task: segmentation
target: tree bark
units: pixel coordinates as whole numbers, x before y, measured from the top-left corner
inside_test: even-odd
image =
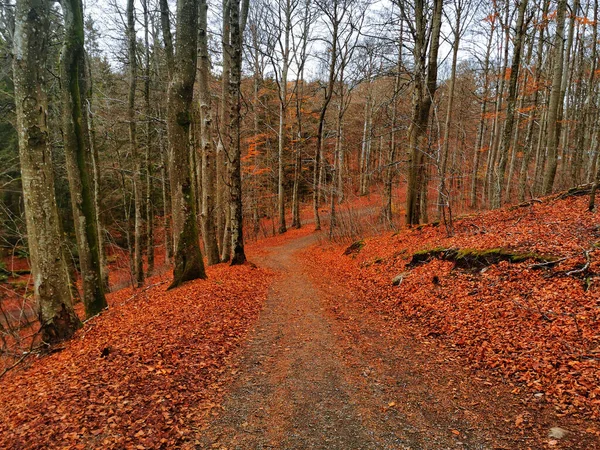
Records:
[[[193,87],[196,73],[197,51],[198,4],[196,0],[177,0],[177,38],[174,59],[174,69],[168,90],[168,111],[167,126],[168,132],[174,243],[174,265],[173,280],[169,288],[176,288],[186,281],[206,277],[202,256],[200,251],[198,229],[196,219],[196,204],[193,193],[189,146],[189,135],[191,119],[191,106],[193,98]]]
[[[242,61],[242,39],[250,0],[235,0],[229,0],[231,4],[230,25],[231,36],[230,40],[232,52],[231,65],[231,76],[229,86],[230,108],[230,124],[229,147],[230,162],[229,166],[231,242],[232,252],[231,265],[241,265],[247,260],[244,249],[243,226],[242,186],[241,177],[241,94],[240,90]]]
[[[141,159],[138,149],[136,120],[135,113],[135,101],[137,78],[136,39],[134,0],[128,0],[127,5],[127,27],[129,83],[127,112],[128,116],[129,138],[131,156],[134,164],[133,175],[134,207],[134,278],[137,287],[142,287],[144,280],[142,244],[143,225],[142,202]]]
[[[199,60],[199,107],[201,115],[202,183],[202,213],[201,213],[205,251],[207,256],[208,265],[213,265],[219,263],[220,257],[216,232],[215,212],[216,158],[213,141],[213,129],[211,99],[209,84],[210,74],[210,57],[208,51],[207,13],[208,5],[206,0],[199,0],[199,33],[198,38]]]
[[[427,134],[430,110],[437,87],[437,76],[439,43],[443,5],[443,0],[434,0],[434,8],[430,27],[430,41],[427,68],[425,64],[427,50],[426,45],[427,23],[424,0],[416,0],[414,4],[415,14],[415,43],[413,52],[415,60],[415,77],[413,99],[413,111],[411,124],[409,128],[409,139],[410,157],[407,192],[406,223],[410,226],[419,224],[426,215],[423,207],[426,194],[426,163],[425,156],[428,151],[428,142]]]
[[[564,61],[564,51],[565,41],[564,37],[567,0],[558,0],[558,6],[556,20],[556,32],[554,42],[554,63],[552,85],[548,110],[547,123],[547,147],[548,151],[546,171],[544,175],[543,188],[543,194],[546,195],[550,194],[553,188],[558,164],[558,145],[560,129],[559,123],[560,105],[562,101],[562,88],[561,90]]]
[[[64,0],[63,5],[65,32],[60,64],[63,113],[63,130],[64,144],[74,220],[84,294],[83,299],[87,317],[94,316],[107,307],[102,281],[96,212],[95,208],[92,177],[93,169],[90,148],[89,132],[84,114],[86,106],[87,85],[85,63],[83,21],[83,9],[81,0]]]
[[[31,270],[34,283],[34,297],[37,305],[43,343],[51,344],[71,337],[81,324],[73,309],[66,261],[64,257],[60,231],[60,225],[54,189],[54,180],[47,124],[47,100],[44,77],[48,45],[49,23],[49,3],[43,0],[22,0],[17,3],[15,17],[13,72],[21,173]]]

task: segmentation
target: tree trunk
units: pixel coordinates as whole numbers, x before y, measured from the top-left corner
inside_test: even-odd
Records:
[[[60,224],[54,190],[54,180],[47,124],[47,102],[44,77],[48,47],[50,4],[43,0],[22,0],[17,3],[15,17],[13,73],[15,90],[16,122],[19,140],[19,152],[23,192],[32,277],[34,281],[34,297],[37,304],[43,342],[51,344],[71,337],[82,324],[73,310],[67,266],[64,257],[60,231]]]
[[[146,214],[146,227],[147,269],[147,276],[151,276],[154,271],[154,209],[152,200],[153,186],[152,147],[152,137],[150,97],[150,91],[151,73],[150,69],[149,18],[149,9],[148,0],[143,0],[142,3],[144,14],[144,31],[145,53],[144,82],[144,108],[145,112],[146,128],[145,132],[146,136],[145,162],[146,180],[145,206]]]
[[[486,49],[486,54],[484,62],[484,86],[482,96],[479,122],[476,142],[471,184],[470,201],[471,208],[476,208],[478,204],[477,198],[479,179],[479,170],[483,144],[486,132],[486,117],[489,92],[489,75],[490,57],[495,27],[495,19],[491,19],[491,26],[490,33]]]
[[[135,99],[137,79],[136,38],[134,10],[134,0],[128,0],[127,5],[127,24],[129,83],[128,98],[128,106],[127,110],[128,114],[130,150],[134,165],[133,176],[134,205],[134,275],[136,286],[139,287],[143,285],[144,278],[142,244],[143,225],[142,210],[141,158],[137,146],[137,134],[135,112]]]
[[[547,195],[552,192],[558,164],[558,145],[560,130],[559,122],[560,104],[563,100],[561,87],[564,62],[564,51],[565,41],[564,37],[567,0],[558,0],[558,4],[556,20],[556,32],[554,42],[554,63],[552,85],[548,110],[547,123],[547,147],[548,151],[546,171],[544,175],[543,188],[543,194]]]
[[[393,179],[395,171],[396,145],[396,136],[398,100],[397,99],[400,87],[400,74],[402,67],[402,55],[403,47],[402,43],[403,27],[401,24],[400,35],[400,41],[398,47],[398,56],[394,87],[394,91],[392,99],[392,113],[391,122],[390,143],[387,160],[387,166],[385,171],[384,190],[384,196],[382,216],[385,221],[393,228],[392,200],[393,188]]]
[[[189,280],[206,277],[202,256],[200,250],[195,208],[196,204],[193,193],[189,146],[189,135],[191,119],[191,107],[193,96],[193,87],[196,73],[197,49],[198,4],[196,0],[177,0],[177,32],[176,51],[174,57],[174,71],[168,89],[168,115],[167,122],[168,132],[174,243],[174,267],[173,280],[169,288],[174,288]]]
[[[248,8],[248,0],[243,0],[240,6],[240,0],[229,0],[231,4],[230,25],[231,36],[230,40],[232,52],[231,65],[231,77],[229,86],[230,106],[230,124],[229,147],[230,162],[229,167],[230,195],[230,215],[232,252],[231,265],[242,265],[246,260],[244,248],[243,231],[242,185],[241,180],[241,113],[241,94],[240,90],[242,62],[242,47],[243,31]]]
[[[229,149],[225,146],[230,132],[228,119],[229,111],[229,88],[231,73],[231,64],[232,54],[230,21],[231,9],[230,0],[222,0],[223,9],[222,34],[222,48],[223,60],[222,64],[221,97],[219,116],[219,139],[217,147],[217,231],[218,243],[221,249],[221,262],[229,262],[231,253],[229,191],[228,177],[229,173]]]
[[[525,30],[524,21],[528,0],[520,0],[514,44],[513,56],[509,81],[506,116],[502,139],[499,152],[499,160],[493,192],[492,203],[492,207],[499,208],[502,203],[502,196],[504,188],[504,181],[509,154],[509,149],[512,137],[515,118],[515,108],[518,92],[518,81]]]
[[[524,150],[524,154],[522,159],[518,182],[518,198],[519,202],[525,202],[526,185],[532,153],[534,127],[535,121],[530,119],[526,136]],[[536,71],[534,85],[539,87],[542,73],[544,38],[545,27],[539,27],[539,35],[537,49],[536,66]],[[540,20],[541,24],[545,21],[548,14],[550,0],[544,0]],[[540,89],[536,89],[534,93],[533,102],[533,115],[537,111],[540,93]]]
[[[325,93],[319,116],[315,151],[313,181],[313,208],[315,227],[315,231],[320,230],[321,226],[319,211],[322,171],[322,157],[324,142],[324,128],[326,113],[333,94],[335,80],[338,49],[338,32],[339,28],[338,7],[338,2],[335,0],[332,6],[331,16],[332,20],[331,26],[332,32],[331,36],[332,42],[329,65],[328,83],[325,89]]]
[[[441,26],[443,0],[435,0],[433,14],[431,19],[429,56],[427,67],[425,67],[426,51],[426,34],[427,28],[423,0],[416,0],[415,5],[415,44],[414,48],[415,68],[415,81],[413,99],[413,114],[409,132],[410,159],[407,192],[406,223],[410,226],[419,224],[426,215],[424,207],[426,192],[426,163],[425,156],[428,151],[428,139],[427,134],[430,110],[437,86],[437,59]]]
[[[91,156],[89,134],[84,113],[86,106],[87,85],[85,63],[83,21],[83,11],[81,0],[68,0],[63,3],[65,34],[60,63],[63,112],[63,130],[64,144],[74,220],[84,294],[83,299],[87,317],[94,316],[107,307],[102,281],[96,212],[95,209],[92,176],[93,170]]]
[[[199,59],[199,105],[201,116],[202,179],[202,220],[204,244],[209,266],[219,263],[220,259],[216,230],[215,215],[216,159],[213,142],[211,98],[209,85],[210,73],[210,62],[208,48],[207,15],[208,6],[206,0],[199,0],[199,34],[198,39]]]
[[[88,127],[90,132],[90,150],[92,161],[94,192],[94,200],[98,233],[98,243],[100,262],[101,277],[104,290],[108,292],[110,288],[109,283],[109,274],[104,241],[104,232],[100,216],[100,181],[101,179],[99,167],[99,154],[96,142],[96,133],[94,119],[94,114],[92,110],[92,97],[93,93],[92,80],[92,76],[89,64],[87,65],[88,73],[88,83],[87,112]]]
[[[446,114],[443,143],[441,154],[440,178],[440,182],[438,198],[438,216],[442,215],[444,209],[449,205],[450,199],[449,192],[446,187],[446,174],[449,148],[450,130],[454,100],[456,74],[458,53],[460,41],[461,20],[462,8],[457,8],[456,13],[456,20],[453,31],[454,39],[453,44],[451,73]]]

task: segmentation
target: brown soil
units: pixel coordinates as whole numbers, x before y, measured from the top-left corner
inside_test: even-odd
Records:
[[[234,378],[226,392],[221,411],[201,433],[196,442],[201,448],[242,449],[519,449],[555,448],[586,449],[600,448],[600,441],[589,423],[572,418],[559,418],[538,398],[524,399],[511,393],[507,386],[496,380],[487,380],[467,371],[452,353],[434,341],[417,340],[410,330],[391,329],[384,317],[364,307],[350,291],[323,278],[302,261],[300,250],[315,242],[315,236],[309,235],[264,252],[257,262],[281,273],[273,285],[256,327],[241,355]],[[557,426],[570,431],[564,439],[556,440],[548,437],[549,428]]]

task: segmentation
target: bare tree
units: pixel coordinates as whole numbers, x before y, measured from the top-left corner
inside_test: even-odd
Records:
[[[135,17],[134,0],[128,0],[126,13],[127,17],[128,66],[129,85],[127,109],[128,117],[130,151],[134,163],[133,178],[134,204],[134,278],[137,287],[143,286],[144,277],[142,253],[142,235],[143,231],[142,200],[141,159],[138,149],[135,110],[135,101],[137,81],[137,67]]]
[[[62,120],[64,144],[72,207],[75,225],[75,232],[78,248],[83,288],[84,293],[83,298],[87,317],[94,316],[107,307],[102,280],[96,211],[95,207],[93,181],[93,166],[91,156],[89,131],[84,113],[87,107],[87,75],[84,46],[83,11],[81,0],[65,0],[62,4],[64,17],[65,33],[60,63],[62,103]]]
[[[173,280],[169,288],[174,288],[189,280],[206,277],[203,261],[199,245],[199,237],[196,216],[196,204],[193,194],[189,147],[188,143],[191,119],[191,106],[193,98],[193,88],[196,72],[197,46],[198,6],[197,0],[178,0],[177,7],[176,44],[173,71],[168,90],[168,111],[167,126],[168,132],[174,243],[174,267]]]
[[[557,169],[558,161],[558,146],[560,127],[558,123],[560,110],[560,104],[563,100],[561,87],[562,81],[564,63],[565,31],[565,20],[567,5],[567,0],[558,0],[556,23],[556,29],[554,41],[554,60],[552,84],[548,109],[547,124],[548,164],[545,172],[543,186],[543,193],[547,195],[551,193],[553,187]]]
[[[19,138],[19,153],[32,276],[34,280],[34,295],[37,303],[43,342],[52,343],[71,337],[81,324],[73,309],[66,262],[63,255],[58,213],[55,195],[51,153],[48,140],[46,83],[44,77],[48,40],[49,3],[43,0],[26,0],[18,2],[16,7],[13,69],[17,118],[16,122]]]
[[[438,56],[443,6],[443,0],[433,0],[433,4],[425,0],[414,0],[414,6],[402,0],[399,4],[402,16],[408,26],[413,39],[414,73],[413,102],[413,111],[411,123],[409,129],[409,148],[410,154],[406,214],[406,224],[415,225],[421,222],[426,216],[426,157],[429,147],[427,134],[430,110],[437,87]]]
[[[201,119],[202,196],[202,213],[203,239],[209,265],[217,264],[220,260],[215,221],[216,212],[215,207],[216,171],[216,154],[214,149],[211,98],[209,85],[210,73],[210,59],[208,48],[207,14],[208,6],[206,0],[199,0],[198,48],[199,56],[199,104]]]

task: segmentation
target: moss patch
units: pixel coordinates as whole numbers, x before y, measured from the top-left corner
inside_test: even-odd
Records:
[[[454,262],[454,267],[464,269],[480,269],[504,261],[515,263],[531,260],[538,262],[549,262],[558,258],[546,255],[541,255],[529,252],[518,252],[502,248],[483,249],[483,250],[467,248],[460,249],[454,248],[433,248],[435,249],[424,250],[414,253],[407,267],[414,267],[428,262],[433,259],[439,259]]]

